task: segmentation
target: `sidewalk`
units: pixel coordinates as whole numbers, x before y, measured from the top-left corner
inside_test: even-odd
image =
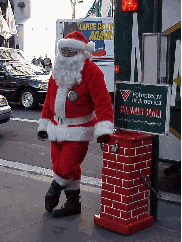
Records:
[[[66,218],[52,219],[50,215],[44,208],[44,197],[50,185],[52,178],[33,174],[29,174],[8,168],[0,167],[0,240],[2,242],[52,242],[56,241],[67,242],[75,241],[104,242],[125,242],[133,242],[138,241],[163,242],[172,241],[176,242],[181,241],[181,206],[161,201],[158,202],[158,214],[159,220],[151,227],[128,236],[112,232],[104,228],[98,226],[94,224],[93,219],[95,215],[100,213],[100,197],[101,189],[99,188],[81,184],[81,192],[82,212],[80,215],[76,215]],[[61,196],[59,207],[65,200],[64,192]]]

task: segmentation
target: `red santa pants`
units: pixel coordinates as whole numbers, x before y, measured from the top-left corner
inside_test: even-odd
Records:
[[[51,156],[53,168],[54,173],[62,178],[66,180],[73,179],[73,180],[77,180],[81,179],[81,168],[80,166],[84,159],[86,155],[88,148],[89,142],[85,141],[81,142],[75,141],[62,141],[64,142],[51,141]]]

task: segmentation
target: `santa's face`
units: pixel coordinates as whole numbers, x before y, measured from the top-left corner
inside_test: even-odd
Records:
[[[64,57],[72,57],[78,54],[79,52],[80,54],[80,50],[79,50],[75,48],[64,47],[63,49],[62,47],[60,51],[61,53]]]
[[[81,50],[79,50],[72,48],[64,48],[56,57],[54,66],[53,75],[54,78],[58,86],[70,88],[76,83],[80,84],[82,78],[81,71],[83,70],[85,59],[86,59],[85,56]]]

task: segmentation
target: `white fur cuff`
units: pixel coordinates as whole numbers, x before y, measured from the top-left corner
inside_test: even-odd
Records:
[[[70,185],[73,179],[68,180],[64,179],[57,175],[53,172],[53,177],[57,183],[61,186],[66,186]]]
[[[108,121],[103,121],[98,123],[95,125],[95,128],[94,135],[96,138],[102,135],[109,134],[111,135],[112,133],[113,135],[114,125],[112,122]]]
[[[51,119],[45,119],[47,118],[43,119],[40,119],[39,122],[38,132],[41,131],[47,131],[47,127],[48,123],[50,120]]]
[[[71,182],[72,183],[68,185],[65,189],[66,190],[76,190],[80,189],[80,183],[81,179],[79,180],[74,180]]]

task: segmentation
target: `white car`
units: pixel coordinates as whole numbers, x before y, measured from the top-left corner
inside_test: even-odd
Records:
[[[11,114],[12,110],[11,112],[11,108],[8,103],[5,97],[1,95],[0,96],[0,124],[8,122],[10,120]]]

